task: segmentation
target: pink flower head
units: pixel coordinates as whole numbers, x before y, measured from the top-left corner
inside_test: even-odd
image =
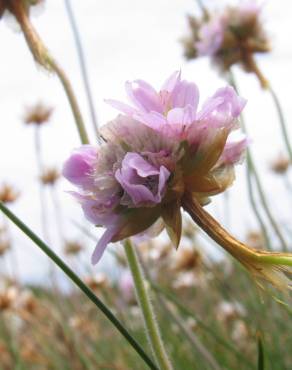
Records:
[[[98,262],[108,243],[122,240],[128,237],[148,234],[154,237],[165,225],[173,242],[178,245],[181,231],[180,213],[181,201],[186,193],[196,197],[203,206],[208,202],[210,196],[220,193],[230,186],[234,178],[234,166],[241,158],[246,146],[246,140],[235,143],[227,139],[231,131],[238,127],[237,122],[239,115],[245,104],[244,100],[239,97],[231,87],[221,88],[198,109],[199,95],[197,86],[193,83],[181,80],[180,73],[176,72],[166,82],[158,93],[147,83],[139,80],[136,84],[127,83],[128,94],[133,102],[133,107],[114,101],[113,105],[125,113],[102,127],[101,134],[104,141],[99,147],[84,146],[74,152],[64,165],[63,174],[72,183],[78,187],[78,192],[71,193],[80,203],[87,219],[95,225],[105,227],[106,231],[99,241],[92,258],[93,263]]]
[[[216,54],[222,43],[224,38],[225,26],[224,17],[212,18],[208,23],[203,24],[199,31],[199,40],[196,44],[196,48],[199,56],[212,56]]]
[[[209,56],[214,65],[218,67],[222,71],[228,71],[231,66],[235,64],[240,64],[246,71],[255,73],[264,87],[265,82],[260,74],[253,59],[254,53],[267,53],[270,49],[270,44],[260,18],[261,14],[261,7],[253,1],[244,1],[236,6],[229,6],[224,9],[208,14],[210,16],[199,20],[193,17],[189,17],[189,22],[191,33],[191,37],[184,39],[185,54],[188,59],[203,56]]]

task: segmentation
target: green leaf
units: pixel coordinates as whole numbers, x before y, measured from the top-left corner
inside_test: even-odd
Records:
[[[257,332],[257,341],[258,353],[258,357],[257,370],[263,370],[265,369],[264,360],[264,350],[263,346],[262,337],[260,332]]]

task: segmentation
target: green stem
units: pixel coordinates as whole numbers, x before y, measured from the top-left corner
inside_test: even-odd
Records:
[[[282,108],[278,97],[271,85],[269,84],[267,89],[268,89],[275,104],[279,119],[283,138],[286,146],[286,149],[288,153],[290,161],[292,162],[292,150],[287,129],[287,124],[286,124]]]
[[[89,144],[89,139],[85,127],[85,126],[74,91],[68,78],[63,70],[57,63],[51,55],[34,27],[30,21],[29,17],[22,2],[16,0],[12,0],[10,4],[11,11],[16,18],[20,26],[30,50],[36,62],[49,71],[53,71],[58,77],[63,86],[69,102],[75,121],[81,140],[82,144]]]
[[[77,128],[82,144],[89,144],[89,138],[85,126],[79,107],[78,103],[76,98],[71,84],[63,69],[61,68],[53,58],[49,57],[48,59],[48,63],[53,71],[55,72],[63,86],[64,90],[66,94],[73,114]]]
[[[260,213],[257,207],[255,198],[253,190],[252,178],[254,169],[253,163],[250,151],[251,150],[247,149],[247,162],[246,173],[248,190],[249,200],[255,215],[258,221],[266,244],[269,250],[271,248],[270,240],[268,234],[267,229]]]
[[[0,210],[21,230],[53,261],[79,288],[102,312],[111,322],[116,328],[124,337],[128,342],[135,350],[148,366],[151,370],[158,370],[157,366],[155,365],[142,348],[119,321],[116,318],[113,314],[98,298],[74,272],[70,269],[68,265],[63,262],[61,258],[56,255],[38,236],[29,228],[13,213],[0,201]]]
[[[74,37],[80,68],[86,94],[90,113],[93,127],[96,136],[99,140],[100,137],[96,115],[96,112],[94,106],[92,94],[86,64],[85,55],[82,44],[80,34],[71,4],[71,0],[65,0],[65,6],[67,11],[68,17]]]
[[[272,212],[271,212],[266,198],[260,178],[253,159],[251,152],[249,148],[247,148],[247,162],[252,174],[254,177],[257,188],[262,205],[273,229],[279,240],[284,250],[288,251],[288,245],[276,221],[273,216]],[[230,80],[235,90],[238,92],[238,90],[233,73],[230,70]],[[248,135],[247,129],[243,115],[241,113],[241,120],[243,131]]]
[[[154,355],[159,366],[160,370],[171,370],[173,369],[168,357],[162,341],[159,329],[154,313],[153,308],[151,303],[147,286],[146,286],[142,270],[135,251],[129,239],[127,239],[124,244],[124,246],[128,262],[133,278],[135,286],[137,298],[141,308],[143,315],[146,330],[149,341]]]
[[[228,342],[221,336],[217,334],[215,330],[208,326],[197,316],[189,309],[182,303],[171,293],[170,293],[163,288],[151,281],[150,282],[151,288],[156,292],[164,297],[178,308],[184,316],[193,318],[200,328],[210,335],[211,338],[221,345],[227,350],[233,353],[239,359],[247,365],[252,366],[251,362],[239,351],[233,345]]]
[[[220,370],[221,368],[214,357],[197,337],[194,333],[193,334],[180,318],[167,304],[163,296],[159,294],[157,294],[158,303],[163,309],[167,315],[177,326],[185,336],[187,340],[188,340],[192,347],[196,348],[198,353],[203,357],[210,366],[212,368],[215,370]],[[150,274],[139,253],[137,250],[137,255],[138,255],[142,270],[146,278],[148,283],[150,284],[151,288],[153,288],[153,284],[151,279]]]

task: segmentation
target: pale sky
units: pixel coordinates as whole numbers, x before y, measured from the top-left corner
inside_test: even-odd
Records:
[[[99,121],[102,125],[118,113],[105,104],[103,99],[110,98],[125,100],[124,84],[125,80],[144,79],[158,88],[173,70],[181,69],[183,77],[197,83],[203,99],[212,94],[219,87],[226,85],[224,80],[220,79],[205,59],[186,63],[182,56],[182,48],[179,41],[187,31],[185,14],[198,14],[195,0],[149,0],[144,2],[132,0],[88,0],[82,1],[72,0],[86,54],[89,75]],[[33,128],[24,126],[20,120],[25,107],[40,100],[54,107],[52,121],[42,129],[43,153],[46,164],[60,167],[72,149],[80,144],[66,98],[58,80],[35,65],[22,36],[9,22],[1,20],[0,27],[1,60],[0,79],[0,105],[2,114],[0,136],[0,182],[5,181],[15,185],[23,194],[12,209],[40,235],[39,203],[33,140]],[[253,151],[261,172],[261,176],[273,210],[279,221],[289,224],[292,202],[284,183],[269,172],[267,164],[284,148],[279,130],[279,122],[269,96],[261,91],[255,77],[236,71],[241,93],[248,101],[246,112]],[[292,56],[291,36],[292,32],[291,13],[292,8],[290,0],[272,1],[265,0],[264,17],[274,50],[271,54],[258,58],[259,65],[272,82],[281,99],[288,125],[292,120],[291,92],[292,78],[291,66]],[[41,13],[33,17],[33,22],[52,53],[66,71],[73,84],[94,143],[95,139],[90,125],[90,119],[72,35],[62,0],[49,0]],[[228,228],[240,237],[244,237],[246,230],[257,226],[247,201],[244,166],[238,166],[237,179],[230,193],[232,216]],[[46,273],[46,259],[31,242],[13,227],[13,237],[16,243],[20,274],[27,280],[43,279]],[[82,215],[79,206],[64,192],[73,188],[65,180],[59,183],[59,197],[63,205],[64,231],[68,237],[80,237],[80,233],[69,223],[72,217],[82,222]],[[222,219],[222,197],[215,197],[209,209],[215,216]],[[49,222],[53,241],[57,228],[50,198],[48,197]],[[97,267],[88,267],[95,270],[106,268],[111,261],[106,256]],[[85,240],[89,251],[95,246],[93,241]],[[89,261],[89,253],[82,258]],[[210,4],[220,4],[214,1],[206,1]],[[58,243],[52,242],[57,251]]]

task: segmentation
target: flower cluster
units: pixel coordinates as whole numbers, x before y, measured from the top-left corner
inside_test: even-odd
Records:
[[[246,146],[246,139],[234,142],[229,139],[230,133],[238,127],[238,117],[245,104],[244,100],[238,96],[230,86],[221,88],[198,109],[199,93],[196,84],[181,79],[180,71],[171,75],[158,92],[146,82],[140,80],[126,83],[126,91],[133,105],[129,105],[113,100],[107,102],[122,112],[117,118],[102,127],[101,132],[103,143],[98,147],[87,145],[75,150],[64,165],[63,174],[69,181],[78,187],[78,191],[72,193],[80,203],[88,220],[98,226],[103,226],[107,229],[99,241],[92,258],[93,263],[97,263],[109,242],[115,242],[137,234],[157,235],[165,226],[173,243],[178,246],[181,234],[181,205],[186,194],[194,198],[202,205],[208,204],[210,196],[223,192],[234,180],[234,164],[239,163]]]
[[[256,53],[265,53],[269,51],[270,47],[268,39],[261,22],[260,17],[261,8],[254,2],[244,2],[235,7],[229,7],[222,12],[212,14],[202,20],[198,20],[193,17],[189,17],[189,24],[191,32],[191,36],[183,41],[185,48],[185,54],[186,58],[190,59],[202,56],[208,56],[212,58],[213,63],[223,71],[228,71],[231,66],[235,64],[241,64],[247,72],[258,72],[253,56]]]

